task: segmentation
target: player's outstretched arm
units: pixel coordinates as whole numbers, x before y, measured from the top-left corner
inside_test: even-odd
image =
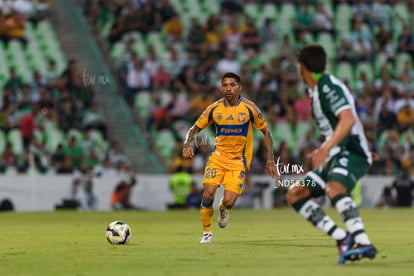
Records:
[[[267,126],[260,130],[263,133],[264,137],[264,142],[267,154],[266,168],[273,178],[276,177],[280,177],[276,168],[275,162],[274,159],[273,146],[273,142],[272,135],[268,127],[269,126]]]
[[[186,135],[186,140],[185,138],[183,149],[183,157],[187,159],[192,159],[194,156],[194,150],[192,146],[191,147],[191,143],[198,132],[202,130],[199,128],[194,124],[189,130]]]

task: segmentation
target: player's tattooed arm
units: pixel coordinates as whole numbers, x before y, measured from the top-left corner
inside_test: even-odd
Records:
[[[272,176],[273,177],[279,177],[276,167],[274,159],[273,145],[273,141],[272,134],[269,129],[267,125],[265,128],[261,129],[261,131],[264,135],[264,144],[266,149],[267,155],[266,167],[268,171]]]
[[[188,131],[184,142],[183,151],[183,157],[186,158],[190,158],[190,159],[194,157],[194,150],[192,146],[191,147],[191,143],[194,139],[197,133],[201,131],[201,129],[194,124]]]

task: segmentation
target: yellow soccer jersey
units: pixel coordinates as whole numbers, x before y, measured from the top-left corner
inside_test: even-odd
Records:
[[[208,106],[195,123],[198,128],[203,129],[214,123],[216,129],[215,148],[213,156],[228,165],[237,165],[242,162],[244,168],[250,168],[253,150],[253,125],[260,130],[267,126],[267,124],[261,113],[260,109],[252,102],[240,96],[238,103],[233,106],[227,105],[223,98]]]

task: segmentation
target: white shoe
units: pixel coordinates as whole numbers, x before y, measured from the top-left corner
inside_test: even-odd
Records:
[[[202,238],[200,242],[200,244],[210,244],[212,241],[212,232],[203,232],[203,234]]]
[[[225,228],[227,226],[229,219],[229,212],[226,208],[226,210],[223,210],[219,209],[218,224],[220,228]]]

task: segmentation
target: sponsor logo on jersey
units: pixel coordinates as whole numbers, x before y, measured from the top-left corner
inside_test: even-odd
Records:
[[[226,128],[222,127],[220,130],[221,133],[226,133],[224,134],[233,133],[240,133],[244,130],[241,128]]]

